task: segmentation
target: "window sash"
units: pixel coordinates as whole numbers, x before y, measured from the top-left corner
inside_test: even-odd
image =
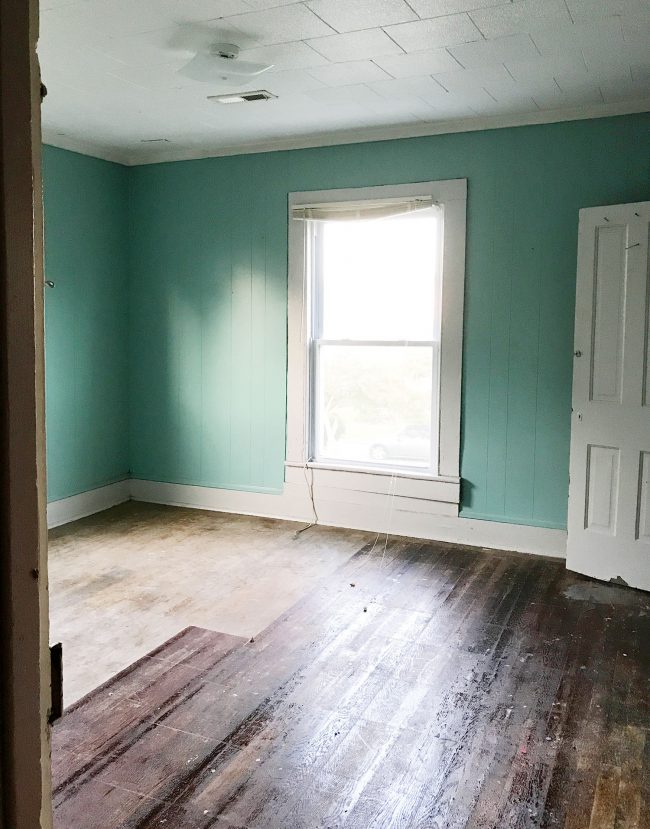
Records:
[[[306,462],[332,462],[343,468],[357,468],[361,462],[357,460],[323,458],[319,452],[321,406],[319,398],[320,378],[320,352],[322,346],[371,346],[401,348],[418,347],[432,348],[431,401],[431,453],[428,467],[409,466],[394,460],[390,462],[362,461],[363,465],[376,468],[384,472],[393,471],[403,473],[419,471],[427,474],[438,475],[440,466],[441,387],[440,383],[441,341],[440,320],[436,332],[438,339],[422,340],[384,339],[374,340],[323,338],[323,242],[322,235],[323,221],[303,213],[301,217],[304,223],[304,263],[308,267],[306,285],[306,308],[309,312],[306,322],[307,342],[308,392],[306,444]],[[329,207],[335,211],[335,204],[331,203]],[[434,204],[435,209],[441,210],[440,206]],[[440,241],[444,246],[444,235]]]
[[[417,471],[429,474],[438,474],[440,407],[439,373],[440,347],[439,341],[371,341],[349,340],[325,340],[312,338],[309,343],[309,354],[310,398],[308,433],[309,441],[308,460],[318,463],[335,463],[343,467],[357,468],[362,462],[364,466],[372,467],[386,471]],[[319,452],[322,434],[321,412],[322,414],[320,353],[322,346],[366,347],[371,346],[388,347],[398,349],[413,347],[427,347],[431,349],[432,370],[431,375],[431,409],[429,466],[423,467],[399,463],[395,460],[388,462],[326,457]]]

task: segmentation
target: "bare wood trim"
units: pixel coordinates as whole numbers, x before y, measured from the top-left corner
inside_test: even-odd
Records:
[[[38,1],[0,0],[0,354],[0,389],[2,416],[0,423],[0,592],[2,759],[2,819],[6,829],[46,829],[51,826],[49,731],[47,724],[49,685],[45,486],[42,209],[41,188],[40,81],[36,52],[38,29]]]

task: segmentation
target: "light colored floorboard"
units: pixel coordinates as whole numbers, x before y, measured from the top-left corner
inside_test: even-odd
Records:
[[[130,502],[56,529],[50,532],[49,562],[51,642],[63,641],[64,665],[64,702],[67,706],[190,624],[245,637],[253,637],[310,590],[320,579],[330,574],[373,536],[362,532],[316,526],[296,536],[301,525],[291,522]]]

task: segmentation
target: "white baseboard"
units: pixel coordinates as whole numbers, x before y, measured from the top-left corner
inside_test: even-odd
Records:
[[[318,523],[324,525],[481,547],[508,550],[564,558],[566,553],[566,531],[460,517],[445,504],[377,493],[359,492],[325,486],[315,486],[314,497]],[[286,482],[282,494],[260,493],[140,480],[126,480],[102,487],[48,504],[48,527],[52,528],[104,510],[130,499],[146,502],[312,523],[315,519],[308,482],[294,478],[293,482]]]
[[[128,501],[131,497],[129,480],[124,480],[66,498],[50,502],[47,507],[47,516],[48,528],[53,528],[104,510],[121,503]]]
[[[393,499],[386,495],[321,487],[314,492],[318,524],[418,538],[564,558],[566,554],[566,531],[467,518],[447,513],[434,502],[424,505],[420,499],[399,498]],[[311,523],[314,517],[307,481],[286,483],[282,494],[265,494],[141,480],[130,481],[131,498],[140,501],[259,516]]]
[[[334,488],[329,486],[315,486],[314,497],[318,523],[324,525],[488,548],[499,549],[563,558],[566,554],[566,531],[460,517],[446,504],[412,498]],[[134,479],[118,482],[48,504],[48,527],[52,528],[104,510],[131,499],[154,503],[312,523],[315,518],[307,479],[294,478],[293,482],[286,482],[282,494],[259,493]]]
[[[283,494],[260,493],[181,484],[166,483],[137,479],[130,480],[132,499],[137,501],[195,508],[212,511],[225,512],[298,521],[310,521],[311,511],[308,493],[305,493],[304,502],[300,503],[295,497],[289,497],[286,485]]]

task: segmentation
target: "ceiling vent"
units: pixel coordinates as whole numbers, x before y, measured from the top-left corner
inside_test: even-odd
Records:
[[[229,93],[211,96],[208,96],[208,100],[223,104],[230,104],[250,102],[267,101],[279,97],[265,90],[250,91],[235,93]]]

